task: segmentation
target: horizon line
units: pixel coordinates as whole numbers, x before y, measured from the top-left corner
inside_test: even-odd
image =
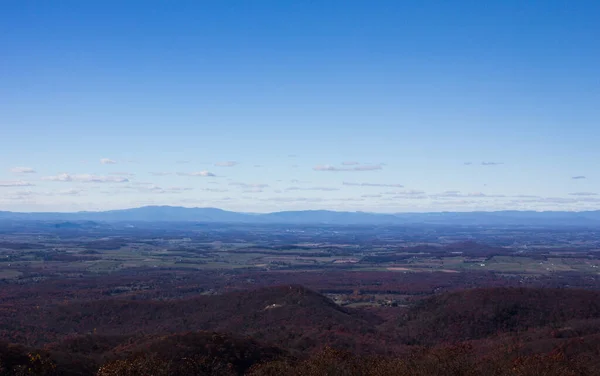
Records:
[[[146,208],[167,208],[190,209],[213,209],[227,212],[240,214],[263,215],[291,212],[310,212],[319,211],[339,213],[359,213],[381,215],[416,214],[432,214],[455,213],[501,213],[505,212],[532,213],[575,213],[598,212],[599,210],[525,210],[511,209],[489,210],[453,211],[427,211],[419,212],[415,211],[397,212],[389,212],[355,211],[351,211],[324,209],[285,210],[266,212],[250,212],[230,210],[210,206],[204,207],[197,206],[192,207],[169,205],[146,205],[142,206],[116,209],[69,211],[22,211],[0,210],[0,213],[25,214],[71,214],[94,213],[101,213],[141,209]]]

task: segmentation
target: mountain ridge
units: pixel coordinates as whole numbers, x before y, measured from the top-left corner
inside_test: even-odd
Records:
[[[594,226],[600,224],[600,211],[582,211],[578,212],[560,211],[478,211],[468,212],[382,213],[321,210],[283,211],[267,213],[250,213],[229,211],[210,207],[148,206],[135,208],[101,211],[57,212],[22,212],[0,211],[0,220],[82,221],[127,222],[197,222],[220,223],[277,224],[381,225],[426,224],[455,225],[563,225]]]

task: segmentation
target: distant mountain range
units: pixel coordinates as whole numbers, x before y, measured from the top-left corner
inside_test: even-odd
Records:
[[[437,224],[442,225],[502,225],[559,226],[569,225],[578,226],[600,226],[600,211],[571,212],[555,211],[542,212],[528,211],[463,212],[405,213],[387,214],[360,212],[342,212],[322,210],[288,211],[260,214],[234,212],[213,208],[191,208],[168,206],[147,206],[139,208],[94,212],[52,213],[27,213],[0,211],[0,220],[82,221],[127,222],[187,222],[269,224],[316,224],[349,225]]]

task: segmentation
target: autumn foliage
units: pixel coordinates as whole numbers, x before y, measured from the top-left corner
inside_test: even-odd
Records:
[[[11,322],[28,334],[24,338],[33,340],[19,345],[4,343],[0,345],[0,375],[89,375],[106,376],[129,375],[249,375],[256,376],[279,375],[315,376],[452,375],[521,376],[546,375],[600,375],[600,292],[574,289],[495,288],[475,289],[438,294],[421,300],[409,307],[357,309],[340,307],[321,294],[298,285],[285,285],[246,291],[236,291],[221,295],[158,300],[116,298],[64,301],[38,309],[9,312],[4,306],[7,320],[0,323],[6,329]]]

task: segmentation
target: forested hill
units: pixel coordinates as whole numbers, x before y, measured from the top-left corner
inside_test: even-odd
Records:
[[[83,376],[162,375],[357,375],[489,375],[493,376],[574,375],[598,375],[600,342],[600,293],[595,291],[522,288],[485,288],[446,293],[427,298],[412,307],[389,309],[385,314],[377,310],[341,308],[324,296],[295,284],[219,295],[160,301],[109,298],[91,301],[61,301],[44,308],[26,309],[17,314],[11,309],[1,310],[2,338],[6,341],[0,344],[0,375],[79,375]],[[27,343],[13,343],[18,338]]]

